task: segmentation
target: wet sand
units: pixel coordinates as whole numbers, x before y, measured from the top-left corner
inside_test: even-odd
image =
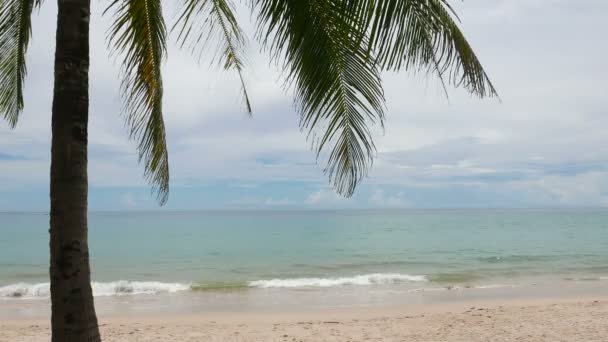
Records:
[[[257,313],[253,312],[230,313],[226,312],[207,312],[198,314],[100,315],[100,328],[104,341],[311,341],[522,341],[536,342],[543,341],[605,341],[608,334],[608,297],[597,298],[488,301],[463,302],[447,304],[361,308],[347,308],[306,311],[272,312]],[[0,341],[28,342],[49,341],[50,335],[48,319],[2,319],[0,323]]]

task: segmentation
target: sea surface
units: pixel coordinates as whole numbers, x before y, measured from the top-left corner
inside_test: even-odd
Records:
[[[94,295],[101,297],[177,294],[208,296],[230,295],[247,296],[255,292],[261,302],[276,297],[272,291],[292,291],[286,293],[299,294],[314,290],[333,289],[357,297],[372,290],[411,292],[444,289],[483,289],[553,283],[566,284],[586,282],[608,290],[608,209],[529,209],[485,210],[369,210],[347,211],[216,211],[92,212],[89,219],[90,249]],[[48,213],[0,213],[0,301],[48,300]]]

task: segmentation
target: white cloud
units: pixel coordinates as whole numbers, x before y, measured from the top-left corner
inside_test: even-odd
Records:
[[[314,206],[347,206],[353,203],[353,200],[350,198],[345,198],[338,195],[332,190],[327,188],[323,188],[313,192],[309,194],[305,202],[306,204]]]
[[[247,189],[254,189],[259,187],[259,184],[253,183],[238,183],[234,184],[230,184],[231,187]]]
[[[585,173],[571,176],[561,176],[557,175],[545,176],[539,179],[514,183],[514,186],[521,191],[527,193],[535,200],[542,203],[557,203],[563,205],[590,206],[608,206],[608,172],[594,172]]]
[[[270,206],[283,206],[291,204],[291,203],[288,198],[283,198],[277,199],[271,198],[267,198],[264,202],[265,205]]]
[[[137,202],[133,193],[129,192],[128,192],[126,193],[125,193],[121,196],[120,201],[122,206],[127,209],[131,209],[137,207]]]
[[[372,205],[382,207],[404,207],[408,205],[405,199],[405,195],[402,191],[394,195],[386,195],[383,189],[376,189],[372,194],[369,201]]]
[[[230,201],[230,204],[237,207],[242,206],[248,207],[251,206],[259,205],[261,202],[259,198],[249,197],[243,197],[235,199],[234,199]]]

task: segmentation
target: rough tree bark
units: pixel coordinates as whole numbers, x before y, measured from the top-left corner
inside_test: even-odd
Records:
[[[55,79],[52,112],[52,133],[50,193],[51,204],[50,217],[50,273],[52,312],[52,342],[86,342],[100,341],[100,337],[91,288],[88,242],[87,210],[88,182],[87,172],[88,94],[90,0],[58,0],[58,12],[54,74]]]

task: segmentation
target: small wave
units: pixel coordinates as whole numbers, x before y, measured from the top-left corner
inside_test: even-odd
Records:
[[[563,278],[564,280],[569,281],[585,282],[602,281],[608,280],[608,277],[600,276],[598,277],[569,277]]]
[[[191,284],[175,283],[151,282],[126,281],[116,281],[118,282],[102,283],[92,282],[94,296],[107,296],[133,294],[147,294],[170,293],[191,290]]]
[[[112,296],[129,295],[146,294],[169,293],[190,290],[191,284],[173,283],[151,282],[127,281],[122,280],[113,282],[92,282],[93,296]],[[18,298],[29,299],[46,298],[50,297],[50,287],[49,283],[40,283],[36,284],[22,283],[0,286],[0,298]]]
[[[218,283],[213,283],[195,284],[191,285],[191,291],[202,292],[225,291],[234,291],[248,289],[249,287],[246,282],[222,282]]]
[[[27,284],[29,283],[19,283],[15,284],[12,284],[0,287],[0,298],[46,298],[50,296],[50,287],[49,283]]]
[[[433,262],[421,261],[398,261],[370,261],[366,262],[344,263],[339,263],[331,265],[319,265],[297,264],[292,265],[295,267],[306,267],[311,266],[326,271],[341,271],[351,269],[375,269],[388,268],[388,267],[396,269],[400,268],[405,269],[412,267],[429,266],[437,265]]]
[[[503,256],[499,256],[481,257],[477,258],[477,260],[484,263],[488,263],[492,264],[497,263],[522,263],[531,262],[538,261],[536,262],[550,261],[555,260],[556,256],[546,255],[505,255]]]
[[[328,278],[301,278],[281,279],[259,280],[249,282],[249,287],[262,288],[291,288],[314,287],[329,287],[355,285],[363,286],[368,285],[395,284],[409,282],[425,282],[429,280],[423,275],[391,274],[376,273],[376,274],[359,275],[352,277]]]
[[[480,279],[481,275],[470,272],[455,272],[453,273],[439,273],[435,274],[430,277],[430,281],[436,283],[452,283],[450,284],[457,283],[469,283]]]
[[[425,292],[446,291],[454,291],[473,290],[477,289],[480,290],[491,289],[510,288],[514,288],[519,287],[519,285],[507,284],[487,284],[489,285],[465,286],[459,286],[453,285],[442,287],[432,287],[418,288],[407,291],[410,292]]]

